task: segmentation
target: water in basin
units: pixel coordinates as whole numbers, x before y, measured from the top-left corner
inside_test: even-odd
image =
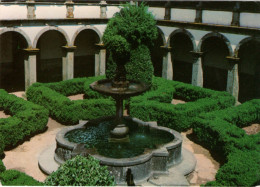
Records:
[[[112,130],[115,125],[114,120],[100,122],[100,123],[91,125],[87,122],[86,128],[76,129],[69,132],[64,137],[71,142],[78,143],[84,143],[87,148],[95,148],[98,153],[103,156],[113,158],[129,158],[134,157],[140,155],[144,153],[145,149],[157,149],[160,145],[168,143],[174,139],[174,137],[171,133],[164,131],[148,127],[149,126],[143,126],[139,125],[135,122],[124,119],[124,123],[129,127],[129,142],[113,142],[109,141],[110,130]]]

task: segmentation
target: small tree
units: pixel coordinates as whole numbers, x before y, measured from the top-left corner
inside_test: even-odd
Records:
[[[108,79],[113,79],[115,75],[116,64],[127,64],[126,67],[127,77],[133,80],[140,80],[145,82],[151,84],[152,77],[153,73],[153,68],[151,60],[149,48],[153,45],[153,41],[157,38],[157,31],[156,22],[153,15],[148,11],[148,7],[142,3],[140,6],[135,6],[127,4],[117,13],[110,20],[104,33],[103,37],[103,41],[107,49],[110,53],[110,56],[108,60],[106,74]],[[138,53],[137,49],[143,49]],[[130,75],[135,71],[135,75]],[[143,61],[139,60],[146,59]],[[148,67],[150,68],[143,68]]]
[[[79,155],[67,161],[64,164],[59,167],[57,171],[53,172],[45,181],[45,185],[60,186],[110,186],[115,185],[114,181],[114,177],[110,175],[109,171],[108,171],[106,166],[100,166],[99,161],[92,157],[91,156],[85,157]]]

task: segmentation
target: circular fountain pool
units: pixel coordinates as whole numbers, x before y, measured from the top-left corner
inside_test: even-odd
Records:
[[[93,123],[86,123],[84,128],[81,128],[70,131],[66,134],[65,133],[65,138],[71,142],[76,143],[84,143],[86,148],[93,148],[100,155],[111,158],[129,158],[137,156],[142,154],[148,150],[157,149],[162,145],[170,142],[174,139],[174,135],[166,131],[160,130],[146,126],[142,126],[135,122],[130,120],[124,119],[124,123],[129,129],[129,137],[127,141],[110,141],[110,132],[116,124],[112,118],[110,120]]]
[[[182,156],[181,152],[182,148],[182,136],[177,132],[168,128],[159,126],[154,122],[144,122],[138,119],[129,117],[124,117],[125,124],[129,127],[129,139],[124,142],[118,142],[110,141],[109,138],[110,131],[115,125],[112,117],[105,117],[90,121],[87,123],[82,121],[79,125],[62,129],[56,136],[57,145],[55,151],[54,159],[60,164],[77,155],[81,155],[85,156],[89,154],[99,160],[100,164],[108,166],[108,168],[115,177],[116,183],[119,185],[125,185],[127,173],[129,170],[133,173],[134,180],[138,183],[146,180],[154,174],[167,174],[169,167],[179,164],[182,160]]]

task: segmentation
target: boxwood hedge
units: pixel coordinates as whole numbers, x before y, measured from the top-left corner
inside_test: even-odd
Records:
[[[202,114],[194,119],[193,126],[193,130],[199,141],[203,142],[206,146],[226,159],[226,163],[219,169],[216,175],[216,180],[205,184],[210,186],[214,185],[218,186],[222,185],[227,186],[253,186],[258,184],[260,180],[260,133],[253,135],[247,135],[244,130],[239,127],[247,126],[253,123],[260,123],[260,99],[249,101],[241,105],[214,112]]]
[[[2,185],[11,186],[43,186],[44,184],[34,179],[30,176],[29,176],[22,172],[15,170],[5,170],[4,172],[0,173],[0,180],[2,184]]]
[[[93,99],[89,98],[82,100],[71,101],[67,96],[82,93],[84,93],[84,85],[88,85],[89,88],[89,84],[97,80],[104,78],[104,76],[100,76],[100,77],[80,78],[53,83],[36,83],[29,87],[26,92],[28,100],[43,106],[50,111],[50,116],[59,122],[65,125],[72,125],[77,124],[79,120],[88,120],[93,119],[104,116],[110,116],[115,114],[115,104],[113,100],[104,98],[98,99]],[[91,93],[96,94],[93,90]]]
[[[0,154],[4,153],[3,152],[4,148],[10,148],[15,146],[19,143],[25,140],[26,138],[30,137],[36,133],[43,131],[46,127],[48,120],[48,111],[43,107],[32,103],[16,96],[8,93],[4,90],[0,88],[0,108],[7,113],[11,115],[11,117],[5,118],[0,118]]]
[[[234,105],[235,101],[234,97],[226,92],[215,91],[208,89],[197,87],[187,84],[175,81],[166,80],[158,77],[153,77],[153,86],[151,90],[140,96],[135,97],[131,98],[130,107],[130,115],[141,119],[145,121],[157,121],[158,125],[167,127],[172,128],[178,131],[186,130],[191,127],[192,123],[192,118],[198,115],[203,112],[213,111],[229,107]],[[184,104],[180,104],[176,105],[170,104],[173,96],[190,102]]]

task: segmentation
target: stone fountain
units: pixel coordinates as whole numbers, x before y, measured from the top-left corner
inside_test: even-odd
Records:
[[[157,175],[169,176],[169,168],[175,167],[179,167],[185,162],[185,158],[182,153],[182,136],[177,132],[168,128],[157,126],[157,122],[144,122],[138,119],[127,116],[123,117],[123,100],[143,93],[148,90],[150,86],[142,82],[126,80],[124,64],[117,64],[116,77],[112,80],[105,79],[91,83],[90,88],[98,92],[112,97],[116,102],[116,115],[101,118],[89,121],[80,121],[80,124],[75,126],[66,128],[60,131],[56,136],[56,145],[54,159],[56,163],[61,164],[77,155],[81,155],[85,156],[89,154],[99,160],[100,164],[108,166],[108,168],[115,177],[117,185],[126,185],[130,175],[136,184],[141,184]],[[39,166],[45,173],[50,174],[51,170],[46,167],[43,160],[39,159]],[[190,173],[194,168],[194,161],[191,167],[183,172],[183,175]],[[44,160],[44,155],[41,159]]]

